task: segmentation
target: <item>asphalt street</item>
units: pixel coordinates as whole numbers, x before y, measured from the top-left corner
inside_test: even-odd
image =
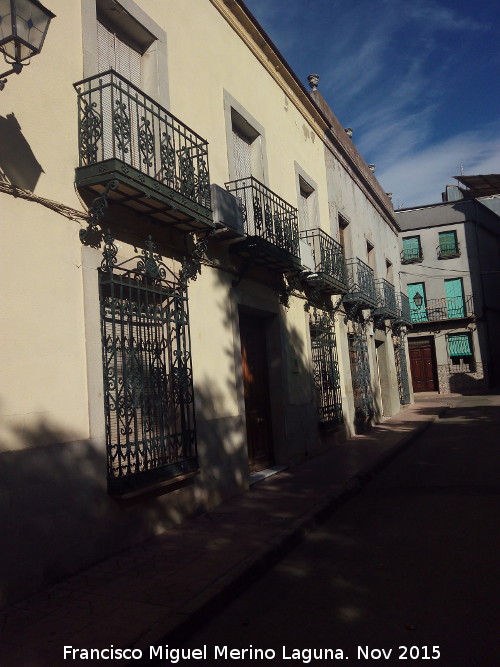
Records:
[[[500,571],[498,565],[500,541],[500,396],[454,398],[453,407],[370,483],[287,556],[183,644],[184,655],[180,664],[277,665],[388,664],[437,665],[441,667],[497,667],[500,663]],[[163,660],[175,658],[175,646],[163,647]],[[187,659],[187,651],[200,650]]]

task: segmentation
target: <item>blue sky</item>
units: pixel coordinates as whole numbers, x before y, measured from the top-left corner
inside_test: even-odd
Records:
[[[500,173],[500,2],[494,0],[326,0],[244,0],[247,5],[306,87],[308,73],[320,74],[319,89],[343,125],[353,128],[353,140],[366,161],[376,165],[376,176],[386,191],[393,193],[393,202],[396,208],[439,202],[446,183],[455,183],[453,176],[461,173],[461,166],[465,174]]]

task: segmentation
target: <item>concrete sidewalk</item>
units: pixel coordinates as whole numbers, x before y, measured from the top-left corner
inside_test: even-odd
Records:
[[[151,644],[179,642],[198,623],[274,563],[316,525],[322,521],[366,483],[404,447],[440,416],[453,401],[448,396],[426,395],[409,408],[363,435],[358,436],[299,466],[279,473],[252,487],[248,492],[223,503],[213,510],[119,554],[65,581],[0,612],[0,666],[5,667],[53,667],[75,661],[63,660],[63,647],[87,648],[132,647],[142,650],[146,658]]]

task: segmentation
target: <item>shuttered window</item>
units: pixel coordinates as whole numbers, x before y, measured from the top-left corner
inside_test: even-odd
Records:
[[[410,310],[412,322],[424,322],[428,321],[428,316],[426,304],[425,289],[425,284],[421,281],[420,283],[408,284],[407,286],[407,290],[410,306]],[[422,297],[422,302],[420,306],[417,306],[415,302],[415,295],[419,301],[418,296]]]
[[[446,301],[447,314],[449,318],[459,318],[465,316],[464,301],[462,278],[444,280]]]
[[[97,23],[98,71],[102,72],[112,69],[138,87],[141,88],[142,76],[142,57],[140,52],[122,40],[112,31],[98,21]]]
[[[252,160],[251,143],[233,128],[233,143],[235,172],[235,179],[240,179],[250,177],[252,174]]]
[[[403,245],[403,255],[402,257],[403,261],[410,261],[420,259],[422,258],[422,255],[420,241],[420,236],[413,236],[411,237],[406,237],[402,239]]]
[[[308,195],[301,191],[300,190],[299,201],[299,214],[300,228],[304,230],[309,229],[309,210]]]
[[[441,257],[445,257],[451,255],[456,255],[458,252],[458,246],[456,232],[452,231],[450,232],[443,232],[439,233],[439,253]]]
[[[468,357],[472,355],[472,350],[470,334],[466,333],[461,334],[448,334],[448,352],[450,357]]]

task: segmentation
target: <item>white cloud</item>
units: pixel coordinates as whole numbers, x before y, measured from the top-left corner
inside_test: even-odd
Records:
[[[468,31],[481,31],[490,29],[492,25],[482,23],[469,16],[464,16],[432,1],[426,0],[414,0],[406,6],[407,17],[425,22],[425,26],[429,30]]]
[[[395,207],[407,207],[435,203],[441,201],[441,193],[447,184],[453,183],[452,177],[459,174],[463,165],[465,175],[500,173],[500,123],[478,131],[465,132],[409,154],[391,166],[376,174],[385,190],[393,193],[393,202]]]

